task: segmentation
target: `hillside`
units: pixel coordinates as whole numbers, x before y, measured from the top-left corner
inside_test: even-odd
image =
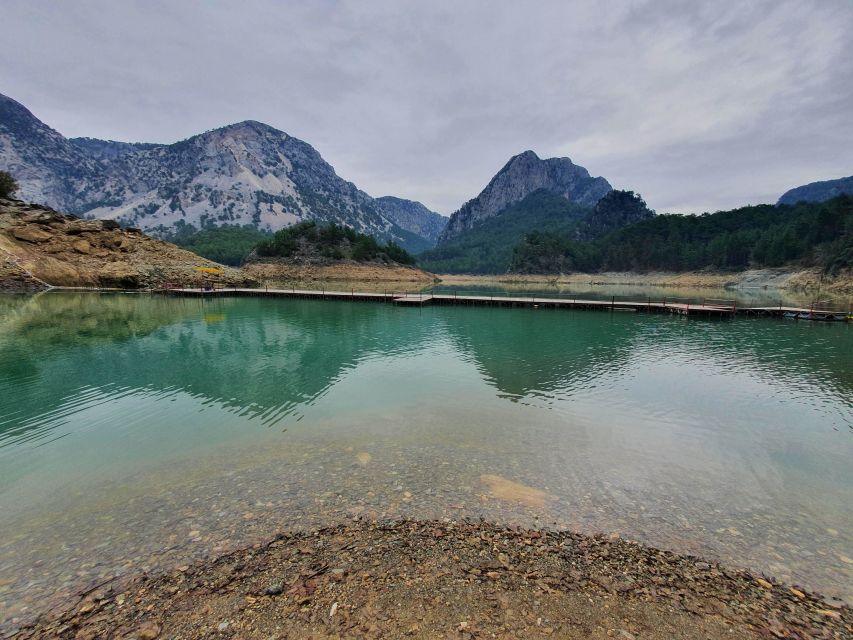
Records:
[[[507,272],[511,262],[513,247],[521,241],[526,233],[538,228],[549,229],[559,233],[573,233],[582,219],[591,212],[591,208],[571,203],[561,196],[539,189],[529,195],[521,201],[486,219],[469,229],[418,256],[418,264],[429,271],[436,273],[469,273],[478,274]]]
[[[484,220],[433,249],[419,255],[419,264],[430,271],[440,273],[499,274],[511,269],[515,249],[529,233],[544,232],[577,242],[593,240],[604,234],[653,216],[642,200],[632,192],[610,191],[592,207],[569,202],[564,196],[541,189],[526,196],[523,200]]]
[[[297,262],[348,260],[358,262],[370,262],[386,264],[400,264],[413,265],[415,258],[393,242],[384,245],[379,243],[371,236],[358,233],[347,227],[332,224],[322,225],[312,221],[306,221],[276,232],[271,238],[258,243],[250,260],[281,259]]]
[[[843,178],[816,182],[797,187],[786,192],[779,198],[777,204],[796,204],[803,201],[808,202],[820,202],[832,199],[842,194],[853,195],[853,176]]]
[[[405,246],[409,251],[418,252],[433,247],[447,224],[448,219],[430,210],[421,203],[391,196],[383,196],[375,200],[383,213],[396,224],[413,235],[413,239]]]
[[[853,267],[853,196],[841,196],[830,201],[789,205],[760,205],[702,215],[662,215],[627,226],[592,242],[578,242],[575,237],[556,231],[528,235],[515,249],[513,270],[521,273],[560,272],[564,270],[645,272],[652,271],[680,272],[707,269],[734,271],[755,268],[791,266],[818,267],[830,275]]]
[[[195,284],[212,281],[228,284],[250,285],[256,282],[240,271],[227,268],[166,242],[152,238],[135,229],[122,229],[116,222],[109,220],[84,220],[72,215],[64,215],[46,207],[0,198],[0,288],[39,288],[47,285],[60,286],[113,287],[134,289],[151,287],[170,282]]]
[[[301,286],[327,287],[331,284],[348,281],[358,282],[360,287],[371,282],[395,283],[395,287],[410,282],[425,284],[434,281],[434,276],[414,266],[415,258],[395,243],[380,244],[372,237],[338,225],[323,225],[309,220],[276,232],[273,236],[259,243],[244,265],[246,273],[264,281],[297,283]]]
[[[610,184],[602,177],[593,178],[586,169],[575,164],[568,158],[541,159],[532,151],[526,151],[511,158],[507,163],[490,181],[478,196],[467,202],[451,216],[438,241],[439,246],[449,243],[489,218],[496,216],[511,206],[521,201],[532,193],[541,190],[563,197],[567,201],[580,205],[592,207],[611,190]]]
[[[175,232],[164,235],[163,239],[168,241],[210,260],[226,265],[237,267],[241,266],[254,249],[258,243],[271,237],[272,233],[259,230],[249,225],[225,225],[197,230],[190,225],[178,227]]]
[[[20,103],[0,95],[0,170],[8,170],[20,183],[19,197],[85,217],[113,219],[162,236],[174,233],[179,226],[192,225],[196,230],[228,224],[273,231],[303,220],[315,220],[343,225],[417,250],[434,242],[434,230],[422,236],[419,228],[431,229],[435,224],[434,214],[422,206],[410,208],[405,218],[386,213],[373,198],[339,176],[311,145],[265,124],[249,120],[215,129],[172,144],[129,143],[83,138],[68,139],[39,120]]]

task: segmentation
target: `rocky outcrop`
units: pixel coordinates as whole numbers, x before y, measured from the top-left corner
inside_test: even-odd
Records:
[[[482,192],[475,198],[469,201],[453,214],[438,241],[439,245],[454,237],[485,219],[496,215],[511,205],[520,201],[530,194],[540,189],[563,196],[569,201],[592,207],[613,188],[603,177],[591,177],[586,169],[573,163],[569,158],[553,158],[542,160],[532,151],[526,151],[513,157],[492,179]]]
[[[845,178],[816,182],[794,188],[788,191],[781,196],[777,203],[778,205],[785,204],[792,205],[802,201],[811,202],[822,202],[834,198],[843,194],[848,194],[853,195],[853,176]]]
[[[117,219],[161,236],[184,225],[203,226],[230,224],[248,225],[273,231],[305,219],[334,222],[386,241],[393,240],[404,247],[416,244],[421,224],[415,218],[424,214],[423,226],[430,228],[436,214],[415,207],[403,225],[396,222],[397,216],[386,214],[373,198],[339,176],[311,145],[261,122],[247,121],[212,130],[172,144],[127,143],[86,138],[68,139],[46,125],[16,101],[0,95],[0,169],[10,171],[20,184],[19,197],[87,217]]]
[[[169,282],[191,284],[213,281],[224,284],[249,286],[257,282],[241,271],[219,265],[169,243],[149,237],[137,229],[123,229],[113,220],[84,220],[72,215],[61,214],[52,209],[15,200],[0,199],[0,288],[24,289],[54,286],[109,287],[133,289],[159,286]]]

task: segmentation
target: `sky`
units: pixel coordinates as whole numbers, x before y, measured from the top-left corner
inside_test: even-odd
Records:
[[[477,194],[511,156],[531,148],[541,157],[566,156],[619,188],[638,191],[657,212],[703,212],[774,201],[787,189],[809,182],[853,175],[853,0],[681,0],[507,1],[243,0],[239,2],[0,0],[4,26],[0,89],[64,135],[131,141],[171,142],[233,122],[257,119],[312,144],[340,175],[373,196],[394,195],[417,200],[446,215]]]

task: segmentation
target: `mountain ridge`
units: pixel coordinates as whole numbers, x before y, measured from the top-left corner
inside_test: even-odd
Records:
[[[785,192],[778,200],[777,205],[787,204],[791,205],[796,204],[801,201],[812,202],[821,202],[829,200],[843,194],[853,195],[853,176],[843,178],[820,181],[810,183],[793,188]]]
[[[336,223],[419,250],[435,241],[419,234],[420,226],[432,224],[415,219],[398,222],[367,194],[339,175],[310,144],[257,120],[243,120],[169,144],[106,141],[93,138],[67,138],[41,121],[25,107],[7,96],[0,95],[0,168],[11,172],[20,183],[19,197],[87,217],[112,218],[161,236],[189,225],[199,228],[236,224],[274,231],[306,219]]]

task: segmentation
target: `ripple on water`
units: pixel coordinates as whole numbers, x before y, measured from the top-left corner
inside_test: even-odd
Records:
[[[0,546],[0,618],[24,613],[85,583],[119,572],[154,569],[204,558],[290,528],[362,517],[485,518],[499,522],[612,532],[683,552],[701,553],[850,599],[852,534],[853,333],[849,328],[758,320],[710,322],[647,315],[467,308],[402,309],[381,305],[264,300],[219,300],[211,304],[144,296],[50,295],[21,301],[0,320]]]

